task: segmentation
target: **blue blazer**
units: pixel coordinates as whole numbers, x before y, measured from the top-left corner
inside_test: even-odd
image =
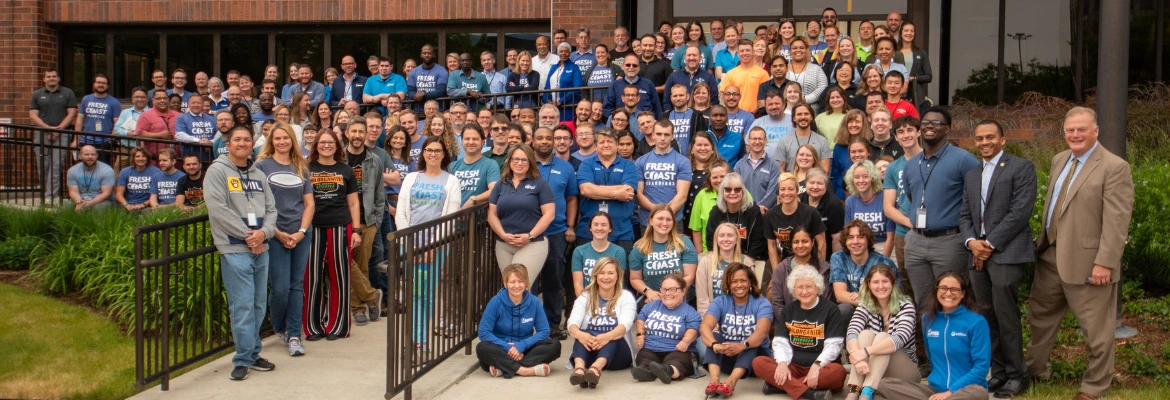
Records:
[[[553,64],[546,74],[547,78],[544,89],[551,90],[551,79],[559,79],[559,88],[574,88],[581,87],[583,82],[582,73],[577,65],[572,62],[566,62],[559,76],[552,75],[561,65],[561,63]],[[546,93],[543,98],[544,102],[552,101],[556,101],[563,105],[573,105],[566,109],[562,109],[561,116],[561,120],[569,121],[573,120],[573,110],[580,97],[580,91],[565,91],[567,92]]]
[[[333,107],[337,107],[340,100],[344,97],[345,89],[345,80],[343,75],[338,75],[330,85],[329,98],[329,104]],[[359,74],[355,74],[351,91],[352,100],[356,101],[363,105],[362,96],[365,84],[368,78]]]

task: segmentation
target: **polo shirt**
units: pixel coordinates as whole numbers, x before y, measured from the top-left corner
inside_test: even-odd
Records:
[[[656,59],[648,63],[639,59],[640,69],[638,76],[649,80],[656,86],[660,86],[664,85],[670,75],[675,70],[671,67],[671,63],[662,59]]]
[[[723,73],[727,73],[739,65],[740,58],[738,54],[733,54],[725,49],[721,49],[714,58],[716,58],[715,67],[723,67]]]
[[[406,80],[400,75],[392,73],[384,79],[379,75],[368,78],[365,83],[363,90],[364,95],[376,96],[382,94],[401,93],[406,94],[407,90]],[[386,108],[380,105],[378,108],[384,113]]]
[[[720,156],[725,160],[733,167],[737,163],[744,153],[744,140],[741,134],[728,129],[721,138],[717,136],[710,130],[706,131],[714,137],[716,149]]]
[[[902,184],[910,201],[912,215],[908,215],[917,228],[917,211],[925,205],[926,213],[926,230],[945,230],[958,228],[965,176],[968,171],[979,166],[978,160],[969,152],[948,143],[940,151],[926,159],[924,150],[907,161],[902,177]]]
[[[221,98],[217,101],[209,97],[207,99],[208,106],[211,111],[218,111],[223,109],[227,109],[230,105],[225,93],[221,94]],[[184,112],[188,111],[185,103],[184,102],[183,110]]]
[[[734,113],[728,113],[728,125],[727,130],[735,132],[745,136],[746,140],[748,131],[748,130],[755,120],[754,114],[741,108]]]
[[[145,110],[138,120],[134,136],[137,136],[144,132],[160,132],[165,131],[170,133],[166,139],[174,140],[175,122],[180,114],[173,110],[168,110],[165,115],[161,113],[155,108]],[[159,149],[171,146],[156,142],[145,142],[145,147],[153,154],[157,154]]]
[[[52,126],[56,126],[62,123],[68,114],[68,108],[78,108],[78,100],[72,91],[68,88],[61,86],[57,86],[56,90],[50,91],[43,87],[35,91],[32,96],[30,102],[30,110],[37,110],[39,118],[47,125]]]
[[[263,111],[252,114],[251,117],[254,122],[263,122],[269,120],[274,120],[274,113],[265,115]]]
[[[566,160],[553,156],[547,164],[537,160],[542,179],[547,182],[552,191],[556,208],[554,219],[545,231],[545,235],[553,235],[562,233],[567,230],[567,197],[579,195],[579,188],[576,182],[576,172],[572,165]]]
[[[665,154],[660,154],[652,150],[638,158],[635,163],[638,167],[640,176],[644,186],[642,192],[653,204],[665,204],[670,202],[678,192],[677,181],[682,180],[689,183],[692,179],[693,175],[690,161],[678,151],[671,149]],[[643,226],[648,226],[649,210],[639,207],[638,214],[639,223]],[[682,220],[683,212],[681,208],[675,214],[675,221]]]
[[[776,204],[778,192],[778,180],[781,174],[779,166],[766,152],[756,166],[751,161],[749,152],[734,166],[734,171],[742,176],[743,188],[755,199],[755,203],[763,207],[770,208]]]
[[[466,204],[467,200],[473,196],[480,194],[486,191],[489,183],[500,181],[500,167],[495,161],[486,157],[482,157],[474,163],[467,163],[464,159],[460,159],[452,161],[449,166],[450,173],[460,180],[461,190],[462,195],[460,205]]]
[[[489,201],[491,205],[496,205],[496,213],[498,217],[503,231],[514,234],[527,234],[537,223],[542,215],[540,206],[554,202],[552,190],[546,181],[541,179],[524,178],[517,187],[510,182],[502,181],[493,188]],[[548,234],[547,230],[532,241],[541,241]]]
[[[83,97],[80,103],[78,112],[84,116],[84,125],[81,129],[85,132],[89,132],[110,134],[114,126],[114,121],[119,115],[121,111],[121,104],[117,99],[109,95],[100,98],[92,94]],[[82,144],[101,144],[106,143],[109,139],[104,137],[84,135],[78,140]]]
[[[586,183],[590,183],[602,186],[627,185],[636,190],[640,178],[637,166],[631,161],[617,156],[607,168],[600,160],[596,154],[583,161],[576,174],[576,179],[579,186]],[[631,224],[624,221],[631,221],[636,203],[633,199],[625,202],[614,200],[597,200],[584,197],[579,201],[580,221],[587,221],[602,208],[607,209],[613,223],[613,231],[610,236],[610,241],[633,240],[634,236]],[[592,236],[587,223],[578,223],[577,228],[577,238],[592,240]]]

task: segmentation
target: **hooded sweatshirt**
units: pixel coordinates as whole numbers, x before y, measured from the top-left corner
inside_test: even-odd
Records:
[[[241,170],[225,155],[216,159],[208,169],[204,181],[204,195],[211,226],[213,241],[218,251],[223,254],[251,252],[245,241],[248,236],[247,231],[258,229],[262,230],[267,238],[273,237],[277,220],[275,202],[264,173],[258,169],[252,161],[248,160],[247,167]],[[255,226],[248,226],[248,213],[255,213]],[[267,239],[263,247],[267,251]]]
[[[933,368],[927,379],[931,388],[937,392],[951,391],[955,392],[969,385],[979,385],[987,388],[987,376],[991,362],[989,326],[983,316],[961,305],[951,313],[939,312],[935,315],[923,315],[924,336],[929,358]]]
[[[549,338],[550,328],[542,305],[537,297],[525,290],[521,304],[513,304],[506,288],[501,290],[489,301],[479,325],[479,337],[483,341],[495,344],[505,351],[514,346],[519,352],[523,353],[542,340]]]

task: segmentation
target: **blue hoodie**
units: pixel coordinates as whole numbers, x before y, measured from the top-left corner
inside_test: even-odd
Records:
[[[522,301],[519,305],[513,304],[506,288],[501,290],[489,301],[479,325],[479,336],[481,340],[495,344],[505,351],[514,346],[517,350],[523,353],[542,340],[549,338],[550,328],[542,305],[537,297],[525,290]]]
[[[987,388],[987,375],[990,369],[991,357],[989,327],[983,316],[960,305],[955,311],[949,313],[939,312],[935,315],[923,315],[924,339],[933,370],[927,379],[931,388],[937,392],[951,391],[955,392],[969,385],[980,385]]]

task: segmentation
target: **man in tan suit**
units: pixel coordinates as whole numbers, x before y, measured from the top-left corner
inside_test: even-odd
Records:
[[[1097,140],[1099,132],[1095,112],[1089,108],[1075,107],[1066,114],[1063,131],[1069,150],[1057,154],[1052,161],[1043,217],[1044,228],[1036,240],[1038,259],[1029,303],[1031,336],[1026,359],[1029,374],[1045,380],[1051,375],[1049,360],[1063,316],[1071,308],[1086,336],[1088,363],[1076,400],[1092,400],[1104,396],[1110,385],[1114,369],[1114,332],[1116,320],[1116,299],[1123,253],[1132,212],[1134,188],[1129,164],[1100,145]]]

